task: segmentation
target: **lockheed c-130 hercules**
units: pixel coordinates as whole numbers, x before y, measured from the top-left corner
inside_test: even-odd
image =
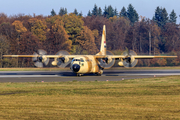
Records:
[[[122,55],[113,55],[110,51],[106,51],[106,29],[104,24],[103,28],[101,44],[100,48],[100,52],[95,55],[71,55],[66,51],[62,50],[60,51],[55,55],[47,55],[47,52],[41,49],[36,52],[32,55],[3,55],[3,57],[31,57],[34,62],[36,67],[43,67],[43,65],[47,65],[49,63],[49,59],[52,58],[55,60],[51,63],[54,66],[63,67],[63,68],[70,64],[70,69],[79,76],[89,73],[95,73],[96,75],[100,75],[103,73],[103,69],[107,68],[106,69],[110,68],[114,65],[115,61],[115,60],[119,60],[118,65],[126,67],[126,68],[133,67],[137,64],[138,60],[139,59],[143,59],[162,58],[173,58],[178,56],[155,56],[141,55],[137,55],[134,51],[130,50],[126,50]]]

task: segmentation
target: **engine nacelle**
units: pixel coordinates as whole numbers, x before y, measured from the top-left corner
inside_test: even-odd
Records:
[[[64,57],[60,58],[55,58],[55,59],[52,63],[53,66],[57,66],[56,65],[60,66],[61,64],[69,62],[69,58],[67,57]]]
[[[123,62],[124,61],[119,61],[118,64],[118,65],[122,67],[123,65],[124,67]]]
[[[136,65],[138,62],[137,58],[136,60],[133,56],[125,58],[124,59],[118,62],[119,67],[120,66],[123,66],[127,68],[136,66]]]

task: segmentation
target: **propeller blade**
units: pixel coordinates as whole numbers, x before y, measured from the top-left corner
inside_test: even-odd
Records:
[[[109,63],[106,63],[105,59],[101,59],[99,60],[100,64],[99,65],[104,69],[105,68],[106,69],[110,68],[114,65],[115,61],[115,59],[114,58],[110,58],[113,60]],[[113,53],[109,51],[106,51],[106,55],[113,55]]]
[[[42,62],[38,62],[38,61],[34,63],[35,66],[41,68],[43,67],[43,63]]]
[[[64,61],[60,58],[58,58],[57,61],[58,61],[57,66],[63,68],[64,68],[70,64],[71,60],[70,58],[68,62],[62,62]],[[64,50],[61,50],[57,52],[56,55],[63,55],[61,56],[66,55],[70,55],[70,53],[69,52]]]
[[[32,60],[33,61],[35,66],[38,67],[43,67],[44,65],[48,65],[49,61],[49,58],[42,58],[42,56],[47,54],[48,53],[44,50],[40,49],[36,52],[35,51],[33,55],[37,55],[37,57],[33,57]]]
[[[40,49],[38,49],[38,54],[41,55],[46,55],[48,53],[44,50]]]
[[[137,64],[138,60],[133,58],[134,55],[138,55],[132,50],[128,50],[128,51],[127,53],[127,49],[124,53],[123,51],[123,55],[127,56],[126,57],[123,61],[123,63],[124,67],[129,68],[129,67],[133,67]]]
[[[34,62],[36,62],[38,60],[37,57],[33,57],[32,60]],[[35,51],[33,55],[38,55]]]

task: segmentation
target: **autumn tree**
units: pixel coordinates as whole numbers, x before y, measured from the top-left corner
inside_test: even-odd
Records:
[[[66,31],[69,36],[70,41],[71,40],[73,45],[77,43],[75,42],[77,37],[79,34],[83,29],[83,23],[84,23],[81,18],[77,16],[74,14],[70,14],[68,15],[64,15],[63,17],[64,27]]]
[[[96,30],[97,32],[98,30],[98,36],[95,37],[95,43],[98,49],[100,48],[102,33],[103,26],[105,23],[106,27],[107,32],[106,30],[107,35],[106,35],[107,37],[107,39],[106,37],[107,41],[111,43],[112,44],[110,39],[109,41],[109,35],[111,30],[109,30],[109,26],[111,26],[111,25],[110,21],[106,18],[102,16],[96,16],[98,17],[94,16],[91,16],[93,17],[86,16],[88,17],[84,17],[83,20],[84,22],[84,26],[86,26],[92,31]]]
[[[48,39],[49,46],[50,52],[51,50],[53,54],[54,54],[60,50],[65,50],[69,51],[71,50],[72,42],[72,41],[68,39],[70,37],[66,34],[68,33],[66,32],[64,27],[63,26],[63,22],[58,20],[58,18],[52,25],[52,27],[50,29],[50,35]]]
[[[31,32],[38,37],[41,42],[46,40],[46,32],[47,26],[45,21],[44,20],[40,20],[36,18],[33,18],[29,20],[29,24],[31,25]]]
[[[3,62],[9,62],[8,59],[2,59],[2,55],[4,55],[8,54],[8,52],[10,48],[9,41],[6,39],[7,38],[1,35],[0,36],[0,65],[1,69],[3,66]]]
[[[17,20],[16,20],[11,24],[15,26],[15,30],[19,33],[22,33],[27,31],[28,30],[24,27],[22,22]]]
[[[16,20],[11,24],[16,27],[15,28],[15,29],[17,33],[17,45],[18,45],[16,49],[17,49],[17,54],[19,54],[20,53],[19,48],[20,48],[19,43],[21,34],[27,31],[27,30],[23,25],[21,21],[17,20]],[[17,65],[18,63],[19,57],[18,59],[17,57]]]
[[[125,41],[128,30],[129,32],[130,25],[130,21],[124,18],[125,17],[119,17],[121,18],[116,18],[113,22],[112,24],[113,28],[114,31],[112,31],[116,34],[114,34],[114,38],[111,40],[115,41],[113,42],[114,46],[114,50],[124,50],[126,49],[126,45]]]
[[[83,30],[82,30],[77,38],[76,43],[77,41],[78,45],[83,49],[79,49],[81,50],[80,53],[93,54],[95,54],[97,52],[97,48],[95,44],[94,38],[94,34],[93,33],[88,27],[84,26]],[[87,52],[88,53],[85,52],[86,50]]]
[[[173,23],[168,23],[163,27],[165,28],[163,32],[162,33],[162,34],[164,37],[165,42],[164,40],[165,47],[164,45],[165,49],[164,47],[164,52],[172,51],[177,50],[175,51],[180,50],[176,48],[180,47],[179,45],[180,43],[178,39],[178,36],[179,30],[178,26]]]
[[[39,41],[37,36],[32,33],[33,32],[27,31],[29,32],[22,33],[19,41],[19,54],[22,55],[27,54],[31,55],[32,54],[39,49],[41,49],[41,45]],[[19,61],[19,66],[24,67],[33,66],[33,63],[31,58],[21,58],[19,59],[20,63]]]

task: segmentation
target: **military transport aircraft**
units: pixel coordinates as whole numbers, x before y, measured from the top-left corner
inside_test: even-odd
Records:
[[[134,51],[130,50],[125,51],[122,55],[113,55],[110,51],[106,51],[106,29],[104,24],[103,28],[101,44],[100,48],[100,52],[95,55],[71,55],[66,51],[62,50],[60,51],[55,55],[47,55],[47,52],[43,50],[39,50],[32,55],[3,55],[3,57],[31,57],[36,67],[43,67],[43,65],[47,65],[49,63],[49,59],[51,58],[55,59],[54,60],[51,64],[55,66],[62,67],[66,67],[69,63],[70,65],[70,69],[79,76],[80,76],[87,73],[95,73],[96,75],[100,75],[103,73],[103,69],[111,68],[114,65],[115,61],[115,60],[119,60],[118,65],[126,67],[126,68],[133,67],[137,64],[138,60],[139,59],[143,59],[162,58],[173,58],[178,56],[153,56],[141,55],[137,55]]]

